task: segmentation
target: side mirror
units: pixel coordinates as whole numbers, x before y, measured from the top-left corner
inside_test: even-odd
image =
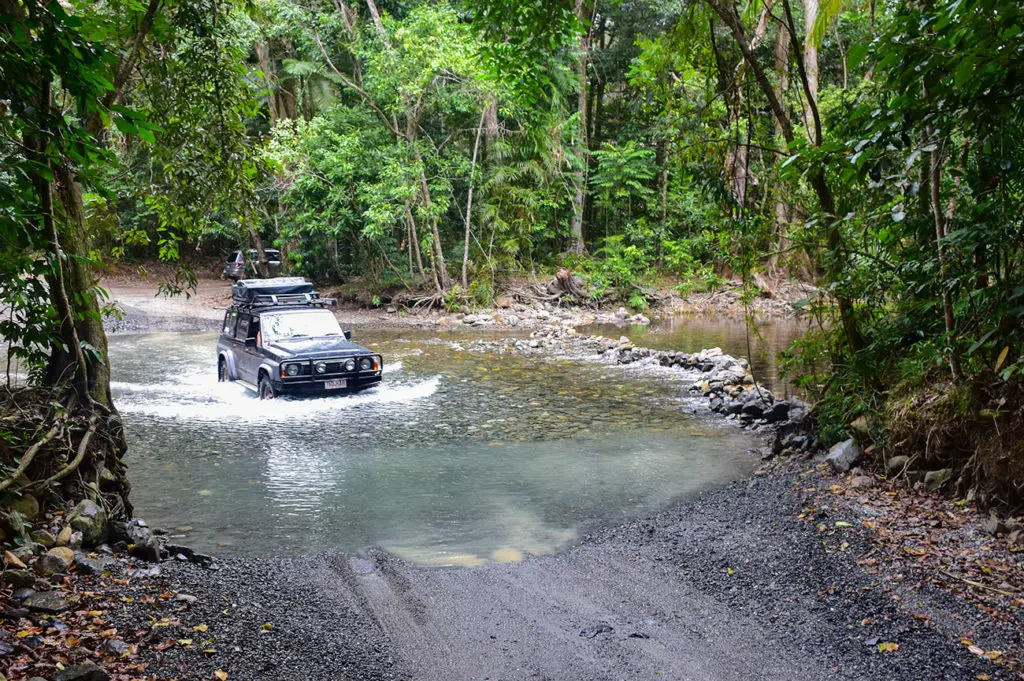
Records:
[[[256,346],[256,339],[254,338],[246,338],[245,341],[245,347],[250,348],[255,348]]]
[[[351,340],[352,334],[351,330],[345,330],[344,332],[344,336],[346,340]]]

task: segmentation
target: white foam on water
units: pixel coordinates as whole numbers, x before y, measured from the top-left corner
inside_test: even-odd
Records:
[[[386,384],[352,395],[328,395],[304,398],[282,397],[272,400],[260,400],[254,393],[238,383],[220,383],[206,376],[201,383],[184,380],[180,383],[136,384],[114,384],[115,399],[119,412],[153,416],[173,420],[221,421],[237,417],[273,422],[302,420],[319,417],[369,404],[399,404],[419,400],[433,395],[438,389],[440,377],[402,384]]]

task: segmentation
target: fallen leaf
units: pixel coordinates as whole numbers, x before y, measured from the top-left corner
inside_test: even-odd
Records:
[[[204,623],[192,627],[194,631],[196,631],[200,632],[204,632],[208,630],[208,626]]]
[[[178,639],[178,644],[182,646],[191,646],[194,640],[190,639]]]
[[[271,623],[264,623],[261,628],[265,631],[269,631],[273,628],[272,627]]]
[[[219,669],[214,672],[215,677],[220,681],[224,681],[228,678],[228,674]]]
[[[894,652],[899,650],[899,644],[892,642],[881,642],[877,645],[879,652]]]
[[[848,522],[844,521],[836,521],[835,523],[835,527],[844,528],[848,527],[852,527],[852,524]]]

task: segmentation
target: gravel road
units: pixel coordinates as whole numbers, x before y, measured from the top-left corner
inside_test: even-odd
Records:
[[[872,547],[851,528],[842,551],[822,539],[813,524],[798,519],[804,500],[801,488],[810,481],[792,472],[774,474],[720,489],[655,517],[597,531],[563,554],[477,568],[428,569],[410,566],[382,552],[226,562],[218,573],[185,564],[168,564],[148,588],[185,592],[199,598],[182,617],[181,631],[168,630],[166,636],[194,636],[192,626],[206,623],[213,658],[194,647],[153,654],[151,672],[181,679],[207,679],[220,668],[232,679],[294,681],[353,679],[408,679],[416,681],[673,679],[695,681],[763,680],[955,680],[1016,678],[1009,671],[971,653],[940,621],[915,617],[921,609],[957,619],[959,627],[994,627],[978,609],[941,593],[896,591],[857,565]],[[995,634],[1018,642],[1022,633],[1005,629]],[[878,643],[896,644],[896,650],[881,651]]]

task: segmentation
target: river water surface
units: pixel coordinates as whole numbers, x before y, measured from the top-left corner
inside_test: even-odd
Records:
[[[382,386],[355,396],[260,401],[241,385],[216,383],[214,361],[216,333],[122,335],[110,339],[115,401],[126,422],[129,436],[128,466],[137,514],[179,536],[182,543],[216,554],[305,553],[330,549],[353,551],[377,545],[415,563],[431,565],[471,565],[557,551],[573,542],[589,524],[614,522],[664,508],[673,501],[748,475],[756,463],[747,450],[756,443],[749,434],[712,417],[687,413],[699,403],[685,393],[689,381],[598,364],[525,357],[508,353],[470,351],[471,338],[401,330],[357,333],[355,340],[384,354],[386,373]]]

